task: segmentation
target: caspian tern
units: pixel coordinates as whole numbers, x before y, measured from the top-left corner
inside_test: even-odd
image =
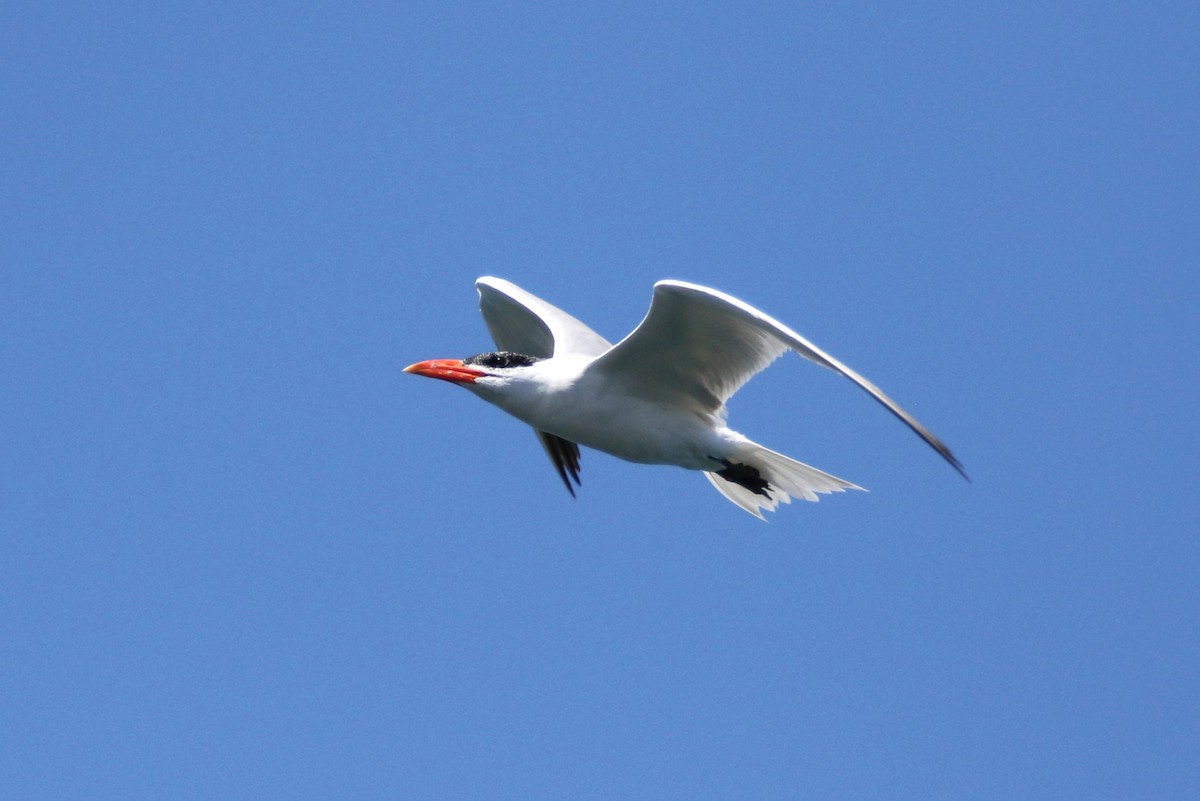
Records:
[[[579,444],[634,462],[671,465],[699,471],[731,502],[762,519],[762,512],[797,497],[816,502],[819,494],[863,488],[767,449],[727,427],[725,402],[748,380],[789,349],[852,380],[908,426],[966,478],[962,465],[941,441],[873,384],[777,320],[720,291],[670,279],[656,283],[649,312],[636,329],[614,346],[576,318],[504,279],[484,276],[476,281],[482,314],[499,350],[465,358],[422,361],[405,368],[407,372],[448,381],[463,387],[533,427],[569,492],[579,483]]]

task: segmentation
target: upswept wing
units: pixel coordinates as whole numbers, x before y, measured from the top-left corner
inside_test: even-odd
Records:
[[[572,316],[504,279],[484,276],[478,279],[476,285],[480,298],[480,309],[491,335],[500,349],[543,358],[570,353],[588,356],[595,356],[608,350],[612,345],[589,327]],[[542,431],[534,431],[569,493],[575,497],[574,485],[580,485],[579,468],[580,450],[576,443]]]
[[[611,348],[610,343],[586,325],[565,312],[504,279],[487,276],[478,279],[476,285],[480,298],[480,309],[486,324],[497,346],[503,350],[544,358],[571,353],[595,357]]]
[[[965,478],[965,470],[946,445],[872,383],[780,322],[737,299],[712,289],[680,281],[661,281],[655,284],[651,308],[637,328],[589,367],[609,381],[623,383],[626,391],[656,402],[675,405],[702,414],[722,414],[725,402],[748,380],[789,349],[853,381],[930,445]]]

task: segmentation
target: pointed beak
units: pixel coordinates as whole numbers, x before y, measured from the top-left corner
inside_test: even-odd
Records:
[[[456,359],[439,359],[419,362],[404,368],[404,372],[461,384],[471,383],[487,374],[471,367]]]

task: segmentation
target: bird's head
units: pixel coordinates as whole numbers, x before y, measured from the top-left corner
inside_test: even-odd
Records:
[[[485,396],[492,391],[521,383],[531,367],[542,359],[538,357],[505,351],[478,354],[462,359],[441,359],[418,362],[405,368],[404,372],[447,381],[464,387]]]

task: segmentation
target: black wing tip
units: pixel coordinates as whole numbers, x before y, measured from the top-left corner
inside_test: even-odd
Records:
[[[949,455],[948,460],[950,463],[962,477],[965,480],[969,483],[973,483],[973,481],[957,458],[953,457],[953,455]]]
[[[559,475],[572,498],[577,498],[575,489],[571,482],[573,478],[576,485],[581,485],[577,472],[577,468],[571,469],[568,474],[568,469],[564,469],[564,465],[556,460],[555,465]],[[571,468],[568,464],[567,468]]]
[[[928,441],[943,458],[969,483],[973,483],[959,459],[954,455],[946,445],[936,438],[930,438]]]
[[[581,481],[579,475],[579,464],[580,452],[577,444],[568,440],[540,431],[538,433],[553,464],[564,485],[573,498],[577,498],[572,479],[575,486],[581,486]]]

